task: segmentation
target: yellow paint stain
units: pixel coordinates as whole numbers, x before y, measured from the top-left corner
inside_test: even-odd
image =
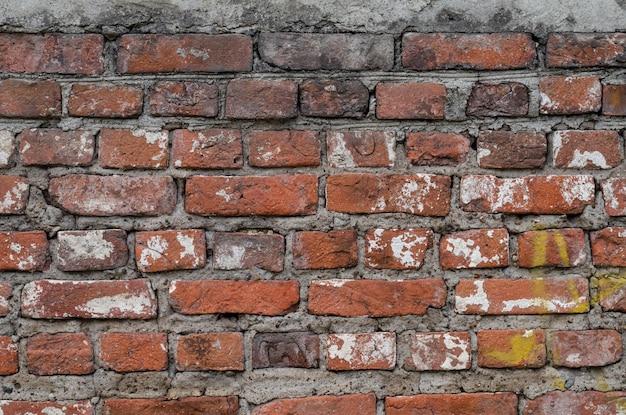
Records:
[[[526,361],[532,362],[535,355],[535,348],[536,336],[534,332],[529,331],[525,333],[513,335],[509,340],[510,349],[505,351],[499,350],[491,350],[486,353],[488,356],[506,365],[517,366]]]
[[[532,262],[532,267],[538,267],[542,266],[546,264],[547,252],[547,247],[548,233],[545,231],[538,231],[533,234],[532,245],[533,245]]]
[[[592,299],[593,304],[598,304],[611,297],[623,289],[626,285],[626,271],[620,271],[620,275],[606,278],[601,278],[595,277],[593,280],[594,285],[598,287],[596,293]]]
[[[569,256],[567,250],[567,245],[565,240],[563,236],[560,232],[554,232],[553,235],[554,240],[557,246],[558,254],[561,262],[561,266],[566,267],[570,266]]]
[[[600,375],[595,379],[596,383],[595,389],[596,389],[603,392],[607,392],[612,391],[613,388],[607,382],[605,377]]]
[[[588,299],[588,297],[585,293],[582,299],[581,296],[577,289],[576,283],[573,279],[567,282],[567,286],[573,301],[576,305],[571,311],[573,313],[583,313],[589,311],[590,305]]]

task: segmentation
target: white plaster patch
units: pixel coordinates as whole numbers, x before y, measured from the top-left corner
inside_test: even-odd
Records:
[[[146,292],[142,292],[138,294],[133,294],[125,293],[112,296],[105,296],[89,300],[82,305],[76,307],[77,311],[90,314],[93,318],[104,317],[109,317],[112,312],[133,315],[141,315],[145,313],[149,310],[153,311],[155,306],[154,297]]]
[[[590,203],[594,201],[595,186],[593,176],[574,176],[572,177],[567,177],[563,180],[561,193],[565,201],[569,204],[573,203],[575,201],[580,201],[584,203]],[[551,180],[553,176],[548,176],[548,180]]]
[[[377,250],[383,250],[385,247],[385,245],[380,243],[382,243],[382,237],[385,230],[383,229],[377,229],[373,231],[374,237],[368,241],[368,252],[371,252]]]
[[[7,167],[10,159],[13,154],[14,150],[14,137],[12,132],[6,131],[0,131],[0,167]]]
[[[351,151],[347,148],[343,133],[337,132],[328,132],[330,144],[333,144],[328,155],[329,164],[334,167],[347,168],[356,167]]]
[[[555,110],[559,109],[560,106],[558,102],[555,102],[551,100],[550,96],[549,96],[543,92],[540,92],[540,107],[545,110]]]
[[[556,161],[557,161],[558,157],[563,145],[563,136],[564,132],[560,131],[555,131],[552,138],[553,150],[553,166]]]
[[[404,234],[392,238],[391,245],[393,255],[403,266],[414,267],[421,265],[418,258],[414,257],[412,250],[414,247],[425,243],[426,238],[422,237],[418,237],[404,233]]]
[[[219,253],[216,257],[216,265],[218,269],[239,269],[243,268],[243,259],[246,252],[246,248],[239,246],[230,246],[229,249]]]
[[[151,265],[152,261],[156,260],[164,256],[164,254],[167,249],[169,245],[168,242],[159,235],[149,237],[146,246],[142,251],[139,260],[139,264],[145,267]]]
[[[342,360],[351,364],[356,363],[362,364],[366,366],[376,362],[385,361],[390,365],[395,364],[396,356],[395,343],[394,338],[385,333],[373,333],[365,335],[345,334],[337,334],[333,336],[344,344],[332,344],[328,349],[329,358]]]
[[[209,51],[197,49],[192,47],[187,49],[183,48],[177,48],[176,53],[184,59],[186,59],[188,55],[194,56],[195,57],[200,58],[204,61],[209,60],[210,56],[208,52]]]
[[[471,239],[450,237],[446,239],[446,245],[445,250],[451,253],[455,256],[468,260],[468,264],[462,264],[461,267],[475,268],[481,264],[499,260],[499,254],[492,257],[484,256],[481,252],[481,246],[474,246],[475,242]]]
[[[469,368],[470,356],[470,349],[468,341],[448,333],[444,333],[444,344],[450,352],[446,352],[446,358],[440,367],[445,370],[461,370]],[[453,353],[452,351],[459,349],[459,353]]]
[[[605,202],[607,203],[611,209],[617,210],[619,207],[619,200],[615,193],[614,184],[614,180],[609,179],[602,183],[602,190]]]
[[[105,230],[96,230],[92,231],[88,231],[83,235],[66,232],[59,232],[58,237],[60,245],[70,249],[74,260],[96,259],[103,260],[109,258],[111,254],[115,251],[115,245],[111,242],[104,239]],[[66,263],[66,258],[59,256],[59,261],[62,265]]]
[[[323,286],[328,286],[332,287],[337,288],[343,287],[344,285],[353,280],[341,279],[332,279],[328,280],[318,281],[314,282],[318,285]]]
[[[569,354],[566,358],[566,362],[572,364],[578,364],[581,362],[581,358],[579,353],[571,353],[573,354]]]
[[[222,189],[215,193],[216,196],[219,196],[223,198],[226,202],[230,202],[233,198],[234,196],[233,194],[229,194],[225,189]]]
[[[10,245],[10,249],[14,252],[19,254],[22,251],[23,247],[19,244],[12,242]]]
[[[5,194],[3,199],[0,203],[0,212],[10,210],[15,205],[19,203],[23,203],[23,198],[25,195],[25,193],[28,189],[28,184],[23,182],[19,182]]]
[[[469,306],[473,305],[477,305],[481,311],[486,312],[490,309],[490,302],[488,298],[487,294],[484,289],[484,281],[474,281],[476,292],[472,294],[467,297],[462,297],[458,295],[455,296],[455,311],[462,314],[466,312]]]
[[[183,249],[183,250],[180,254],[180,259],[185,258],[183,257],[189,256],[194,257],[193,265],[195,266],[199,264],[200,259],[195,251],[195,242],[193,237],[185,234],[181,232],[177,232],[176,237],[177,240]]]
[[[477,154],[477,160],[479,164],[483,158],[488,157],[491,153],[491,151],[489,149],[485,148],[480,148]]]
[[[586,168],[589,162],[592,166],[604,169],[608,169],[612,167],[607,165],[606,159],[602,153],[598,151],[586,151],[580,152],[579,149],[575,149],[572,159],[568,165],[568,168]]]
[[[41,410],[41,413],[45,415],[66,415],[66,412],[64,411],[65,407],[63,409],[52,407],[46,407]]]
[[[507,300],[503,301],[503,312],[511,312],[515,310],[523,310],[537,307],[551,312],[555,312],[559,310],[571,310],[587,302],[587,297],[583,295],[578,298],[578,301],[562,301],[558,299],[532,298],[525,298],[513,300]]]
[[[28,315],[30,317],[39,318],[43,313],[44,315],[45,307],[40,301],[41,295],[43,293],[43,289],[41,285],[34,282],[30,282],[25,285],[22,291],[21,303],[23,309],[29,310]]]

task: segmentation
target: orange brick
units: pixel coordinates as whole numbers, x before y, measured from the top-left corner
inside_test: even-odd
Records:
[[[252,411],[252,415],[308,415],[312,414],[321,415],[349,414],[370,415],[376,415],[376,396],[372,393],[368,394],[350,394],[338,396],[331,395],[319,396],[314,396],[302,398],[280,399],[258,406]]]
[[[555,76],[540,79],[539,84],[539,90],[541,97],[540,107],[539,110],[540,114],[578,114],[599,112],[601,108],[602,87],[600,81],[597,77],[572,76]]]
[[[394,83],[387,82],[376,85],[376,117],[379,119],[443,119],[445,114],[445,107],[447,95],[446,89],[443,84],[433,83]]]
[[[23,415],[27,414],[32,415],[46,415],[57,412],[60,415],[94,415],[95,413],[94,409],[91,403],[87,401],[58,403],[49,401],[34,402],[24,401],[12,401],[6,400],[2,402],[2,410],[4,415]]]
[[[84,375],[94,372],[94,358],[92,345],[90,340],[84,333],[60,333],[58,334],[38,334],[28,339],[27,350],[28,369],[30,374],[41,375]]]
[[[65,131],[58,129],[39,129],[23,130],[19,135],[20,145],[20,160],[23,165],[45,165],[84,166],[92,164],[95,151],[95,139],[94,134],[87,130]]]
[[[528,88],[524,84],[516,82],[490,83],[481,82],[475,84],[468,99],[466,110],[467,116],[490,117],[521,117],[528,115],[529,103],[529,97]]]
[[[456,166],[465,163],[470,147],[470,142],[469,138],[462,134],[424,131],[426,132],[420,132],[408,133],[405,145],[406,155],[408,160],[414,165],[425,166]]]
[[[501,228],[499,229],[477,229],[453,233],[443,236],[441,240],[439,249],[440,259],[440,263],[443,269],[488,268],[505,267],[509,265],[509,251],[508,247],[509,239],[509,235],[506,229]]]
[[[168,366],[167,337],[167,333],[102,333],[100,336],[100,350],[99,357],[106,368],[122,373],[141,371],[155,371],[166,370]]]
[[[393,370],[396,363],[396,333],[377,332],[376,333],[354,334],[329,334],[327,337],[327,370]]]
[[[49,254],[49,244],[45,232],[40,231],[22,232],[10,231],[8,232],[0,232],[0,271],[42,271],[47,269],[50,261]]]
[[[100,165],[103,167],[125,169],[165,169],[168,165],[168,149],[169,139],[167,131],[153,132],[149,132],[142,130],[125,130],[103,129],[100,133]]]
[[[594,169],[608,169],[616,167],[620,164],[620,144],[621,138],[617,131],[600,130],[580,131],[567,130],[565,131],[555,131],[552,136],[552,152],[553,166],[561,168]]]
[[[592,256],[594,265],[598,267],[607,267],[605,266],[621,267],[626,266],[626,228],[622,227],[610,227],[595,231],[590,233]]]
[[[242,333],[219,333],[191,334],[183,336],[179,336],[176,351],[176,368],[181,371],[203,371],[207,370],[222,371],[234,370],[235,371],[244,371],[244,360],[243,337]]]
[[[143,272],[156,272],[187,269],[196,269],[204,267],[206,260],[206,245],[205,234],[203,230],[169,230],[165,231],[136,232],[135,256],[139,270]]]
[[[604,67],[623,66],[623,58],[626,46],[626,34],[622,33],[611,33],[607,34],[597,33],[554,33],[549,35],[547,43],[546,60],[547,67],[566,68],[575,68],[599,66]]]
[[[415,415],[419,414],[438,415],[468,415],[472,414],[489,415],[517,415],[517,409],[518,399],[515,393],[468,393],[446,394],[426,394],[410,396],[387,397],[385,400],[385,413],[388,415]]]
[[[316,166],[320,165],[320,143],[319,132],[315,131],[283,130],[285,131],[253,131],[248,134],[248,161],[251,167],[295,167]]]
[[[202,396],[200,397],[182,397],[177,399],[169,400],[164,398],[142,399],[108,399],[104,401],[104,406],[103,413],[107,415],[126,415],[130,414],[137,415],[181,415],[200,414],[223,415],[237,415],[239,410],[238,400],[237,396],[222,397],[216,396]]]
[[[18,348],[17,344],[13,342],[10,336],[0,336],[0,375],[4,376],[14,374],[19,371]],[[2,409],[5,410],[4,406]]]
[[[603,85],[602,98],[602,114],[612,116],[622,116],[626,115],[626,85],[620,85]]]
[[[143,106],[143,89],[139,87],[121,85],[103,84],[74,84],[71,89],[68,106],[68,112],[70,116],[107,118],[128,118],[137,117],[141,114]]]
[[[545,335],[543,330],[482,330],[477,333],[478,343],[478,365],[482,367],[495,368],[538,368],[544,366],[546,362],[546,358]]]
[[[584,265],[587,259],[586,250],[585,235],[583,229],[557,229],[559,230],[536,231],[523,232],[518,238],[518,265],[521,267],[530,268],[547,266],[566,267],[574,267]]]

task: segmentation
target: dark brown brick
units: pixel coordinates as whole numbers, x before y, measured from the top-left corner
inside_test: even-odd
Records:
[[[60,117],[62,109],[61,104],[61,92],[60,85],[56,82],[51,80],[39,81],[32,81],[13,79],[0,80],[0,116],[10,118],[51,118]]]
[[[226,105],[225,114],[227,118],[240,119],[284,119],[296,117],[298,104],[298,86],[296,82],[291,80],[268,80],[246,79],[235,79],[228,83],[226,95]]]
[[[380,119],[443,119],[445,114],[445,108],[447,93],[444,85],[436,83],[396,83],[387,82],[376,85],[376,117]]]
[[[421,166],[456,166],[462,164],[466,161],[470,146],[470,140],[465,134],[434,132],[419,132],[409,133],[405,145],[406,155],[411,164]]]
[[[194,82],[162,81],[156,83],[150,93],[149,102],[151,114],[157,116],[190,116],[213,117],[218,116],[218,103],[219,91],[217,85],[201,82]]]
[[[362,118],[366,114],[369,102],[369,90],[359,81],[314,80],[310,80],[303,82],[300,86],[300,111],[302,115],[316,117],[326,117],[333,118],[337,117],[352,118]]]
[[[528,88],[523,84],[515,82],[508,82],[504,83],[478,83],[473,88],[468,101],[466,110],[466,114],[470,116],[489,117],[519,117],[527,115],[529,106]]]
[[[241,132],[235,129],[207,129],[199,131],[179,130],[174,130],[172,137],[172,161],[175,168],[213,169],[239,168],[243,166],[243,154]]]
[[[20,160],[23,165],[41,165],[86,166],[92,164],[95,151],[95,138],[93,133],[85,130],[65,131],[58,129],[29,129],[21,132],[19,136],[20,144]]]
[[[569,68],[574,68],[600,66],[607,67],[622,66],[626,66],[626,34],[622,33],[612,33],[608,34],[596,33],[555,33],[548,36],[546,56],[546,64],[548,67]]]
[[[316,334],[292,332],[290,333],[259,333],[254,336],[252,348],[252,364],[254,369],[276,367],[317,368],[319,361],[319,338]]]
[[[612,116],[622,116],[626,115],[626,85],[603,85],[602,100],[602,114]]]
[[[544,133],[528,132],[492,131],[480,131],[477,142],[477,156],[479,166],[483,168],[510,169],[538,168],[543,166],[545,162],[547,149],[547,140]]]
[[[215,269],[235,270],[240,269],[251,269],[258,268],[273,272],[279,272],[283,270],[285,247],[284,236],[276,234],[253,234],[216,232],[214,239],[213,254],[213,265]]]

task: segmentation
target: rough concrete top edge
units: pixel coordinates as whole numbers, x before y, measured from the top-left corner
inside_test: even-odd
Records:
[[[131,32],[144,33],[204,32],[209,33],[231,32],[252,33],[259,31],[341,32],[399,33],[409,30],[428,32],[438,31],[457,32],[489,32],[524,31],[542,37],[551,32],[603,32],[626,31],[626,0],[308,0],[18,0],[0,0],[0,30],[23,32],[93,32],[114,35]]]

